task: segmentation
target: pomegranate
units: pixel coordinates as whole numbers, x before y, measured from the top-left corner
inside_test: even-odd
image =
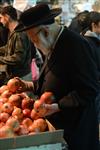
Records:
[[[43,103],[42,105],[40,100],[36,100],[34,104],[34,109],[37,113],[39,117],[44,117],[47,111],[43,106]],[[38,109],[37,110],[37,108],[38,108]]]
[[[19,89],[20,85],[20,82],[17,78],[13,78],[9,80],[7,84],[9,90],[14,93]]]
[[[0,114],[2,111],[2,107],[4,103],[3,101],[0,101]]]
[[[24,117],[30,117],[31,113],[31,110],[27,108],[25,109],[23,109],[23,113]]]
[[[23,119],[22,123],[20,124],[22,124],[26,127],[28,128],[31,124],[32,126],[32,120],[30,118],[26,118],[24,119]]]
[[[4,103],[1,109],[2,109],[2,112],[7,112],[5,113],[11,114],[14,108],[12,104],[8,102],[7,102],[5,103]]]
[[[0,128],[4,126],[6,124],[4,122],[0,122]]]
[[[23,125],[20,125],[20,127],[18,131],[17,132],[18,135],[27,135],[29,133],[28,128]]]
[[[16,117],[11,117],[7,120],[6,125],[8,126],[14,131],[18,131],[20,127],[20,123],[19,123],[18,119],[14,118]]]
[[[52,92],[44,92],[41,96],[39,100],[35,101],[34,106],[35,109],[37,110],[42,107],[43,104],[45,103],[49,104],[53,102],[54,98],[54,96]]]
[[[8,90],[8,86],[6,85],[4,85],[0,87],[0,94],[1,94],[6,90]]]
[[[20,95],[18,94],[12,94],[9,98],[9,103],[13,104],[12,105],[17,107],[21,107],[22,99]]]
[[[12,113],[12,116],[17,118],[19,120],[23,118],[23,116],[22,109],[17,107],[14,107],[14,109]]]
[[[32,109],[33,107],[34,101],[32,99],[28,98],[24,98],[22,101],[22,106],[21,104],[22,109],[27,109],[25,108]]]
[[[29,127],[29,131],[32,132],[42,132],[46,131],[47,127],[48,127],[46,121],[44,119],[40,118],[36,120],[34,120],[33,124]]]
[[[8,103],[8,98],[4,97],[0,97],[0,102],[6,103],[7,101]]]
[[[8,113],[2,112],[4,113],[0,113],[0,121],[5,123],[7,121],[10,116]]]
[[[45,92],[41,95],[40,100],[42,102],[44,102],[50,104],[48,103],[52,103],[52,100],[53,102],[55,98],[52,92]]]
[[[10,97],[12,93],[8,90],[5,90],[1,95],[2,98],[9,98]]]
[[[44,101],[42,104],[40,100],[36,100],[34,103],[34,108],[35,110],[39,110],[42,106],[44,103]]]
[[[10,127],[5,125],[6,126],[1,127],[0,130],[0,138],[12,137],[16,136],[15,135],[13,131]]]
[[[33,132],[37,133],[41,131],[36,127],[35,128],[34,123],[31,124],[33,125],[30,125],[28,129],[30,133]]]
[[[31,115],[31,119],[34,120],[40,118],[40,117],[37,112],[33,109],[32,108]]]

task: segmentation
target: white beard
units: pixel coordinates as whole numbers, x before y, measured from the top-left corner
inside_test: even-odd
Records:
[[[42,51],[43,54],[46,55],[47,55],[50,50],[52,46],[52,42],[53,42],[52,38],[48,37],[47,37],[42,33],[40,32],[38,36],[39,38],[39,39],[38,43],[34,43],[35,47]]]

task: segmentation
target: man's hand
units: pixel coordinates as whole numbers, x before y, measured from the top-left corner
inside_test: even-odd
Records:
[[[18,77],[14,77],[19,81],[20,85],[20,86],[17,91],[17,92],[21,93],[19,92],[23,92],[27,90],[26,81],[22,80]]]
[[[45,114],[45,116],[48,116],[60,111],[60,110],[57,103],[52,103],[54,104],[43,104],[44,109],[46,109],[47,110]]]
[[[34,89],[34,87],[33,82],[30,82],[22,80],[18,77],[14,77],[19,80],[20,84],[20,86],[18,90],[16,91],[19,93],[27,91],[30,91]]]
[[[39,117],[45,117],[53,114],[60,111],[60,110],[57,103],[52,103],[54,104],[46,104],[40,105],[42,106],[38,109],[34,109],[36,113],[37,116],[37,113]]]

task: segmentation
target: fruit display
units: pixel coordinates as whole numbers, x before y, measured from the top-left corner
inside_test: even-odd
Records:
[[[46,120],[38,115],[34,108],[34,104],[35,100],[27,95],[28,94],[24,92],[20,93],[17,93],[17,89],[19,88],[19,84],[17,80],[14,78],[15,79],[10,79],[7,84],[0,87],[0,138],[14,137],[17,136],[35,134],[40,132],[44,132],[48,130],[48,126]],[[42,98],[42,101],[39,102],[41,106],[47,99],[44,95]],[[38,100],[36,105],[35,103],[35,107],[38,107]],[[41,114],[44,111],[46,110],[41,110]],[[53,94],[49,93],[49,97]],[[43,99],[44,96],[44,101]]]

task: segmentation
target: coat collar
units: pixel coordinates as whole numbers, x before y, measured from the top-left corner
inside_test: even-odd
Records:
[[[64,26],[62,26],[60,31],[58,35],[59,36],[57,36],[52,48],[50,53],[46,56],[43,66],[41,69],[39,78],[40,78],[46,67],[48,63],[52,57],[53,54],[55,53],[54,50],[56,46],[56,44],[57,44],[60,37],[63,32],[64,28]],[[50,67],[46,70],[45,74],[47,74],[47,73],[51,68],[55,62],[55,59],[52,59],[52,61],[49,66]]]

